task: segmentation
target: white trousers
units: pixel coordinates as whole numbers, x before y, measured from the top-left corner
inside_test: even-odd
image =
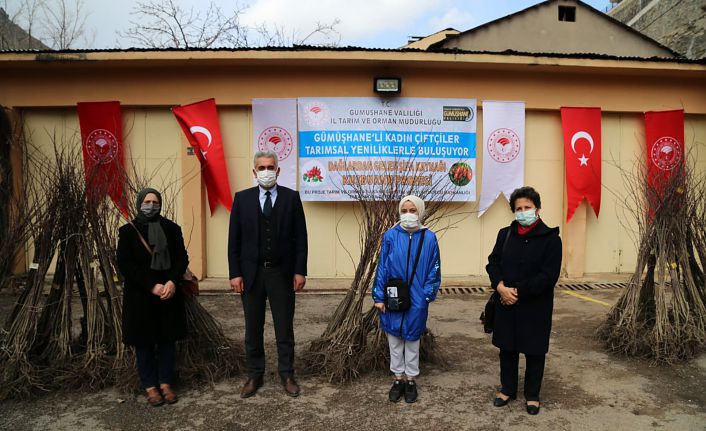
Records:
[[[408,377],[413,378],[419,375],[419,354],[420,340],[412,341],[407,341],[401,338],[389,334],[387,334],[390,351],[390,370],[398,377],[405,375]]]

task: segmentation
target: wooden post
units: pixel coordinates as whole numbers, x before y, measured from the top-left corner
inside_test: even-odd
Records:
[[[564,254],[566,274],[570,278],[579,278],[584,276],[585,270],[586,238],[586,230],[587,212],[589,208],[587,203],[584,199],[579,205],[569,223],[565,223],[563,239],[564,243]]]
[[[201,168],[199,162],[187,140],[183,137],[181,154],[182,164],[182,212],[182,229],[189,256],[191,270],[198,279],[202,279],[207,276],[206,269],[206,220],[204,200],[205,192],[205,186],[201,174]]]

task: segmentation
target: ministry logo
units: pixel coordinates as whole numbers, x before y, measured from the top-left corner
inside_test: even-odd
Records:
[[[517,157],[520,151],[520,141],[518,135],[513,130],[505,128],[501,128],[492,132],[487,143],[487,149],[490,156],[499,163],[509,163]]]
[[[307,122],[310,126],[316,127],[324,125],[328,120],[330,116],[329,109],[326,104],[321,102],[315,101],[308,104],[304,107],[304,115]]]
[[[293,148],[293,141],[288,131],[281,127],[269,127],[261,133],[258,139],[258,149],[261,151],[274,151],[278,156],[278,160],[281,161],[285,160],[291,153]]]
[[[113,161],[118,152],[118,142],[115,136],[110,132],[104,129],[95,129],[88,136],[85,144],[87,153],[92,160],[99,164],[107,164]]]
[[[674,137],[662,137],[655,141],[651,148],[650,155],[652,161],[660,170],[671,170],[677,166],[681,161],[682,156],[681,145]]]

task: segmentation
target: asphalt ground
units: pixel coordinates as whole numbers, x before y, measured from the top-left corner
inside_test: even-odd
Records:
[[[254,397],[245,400],[238,398],[243,377],[220,381],[215,386],[177,387],[181,399],[177,404],[155,408],[148,406],[143,395],[125,394],[111,388],[95,392],[52,393],[27,401],[8,400],[0,403],[0,430],[128,430],[159,429],[182,430],[286,430],[376,429],[407,430],[428,427],[435,430],[506,430],[537,429],[560,430],[706,430],[706,353],[686,363],[670,366],[656,366],[647,360],[621,357],[606,353],[594,334],[609,308],[619,297],[622,289],[570,290],[559,287],[555,293],[555,307],[552,336],[541,395],[543,407],[537,416],[527,415],[522,397],[501,408],[492,407],[492,401],[499,384],[498,352],[482,329],[478,318],[487,298],[487,293],[443,294],[431,305],[428,323],[448,357],[450,365],[443,369],[422,364],[422,373],[418,380],[420,398],[415,404],[391,403],[386,398],[391,381],[386,372],[370,373],[347,385],[336,386],[317,376],[298,375],[303,394],[297,398],[290,398],[281,390],[276,372],[276,350],[270,317],[266,324],[267,371],[265,385]],[[295,327],[298,354],[323,331],[331,314],[342,297],[339,293],[347,287],[345,280],[334,283],[311,279],[308,292],[297,296]],[[244,325],[240,299],[227,291],[227,280],[210,280],[202,285],[201,302],[219,321],[234,340],[242,341]],[[17,296],[6,292],[0,296],[0,318],[5,319]],[[444,286],[483,286],[483,279],[448,282]]]

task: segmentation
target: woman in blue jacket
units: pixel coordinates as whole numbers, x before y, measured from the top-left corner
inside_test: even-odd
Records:
[[[384,234],[375,281],[372,292],[375,306],[379,310],[381,327],[387,333],[390,351],[390,369],[395,377],[389,396],[389,401],[398,402],[403,396],[408,404],[417,401],[417,387],[414,379],[419,375],[419,349],[421,336],[426,328],[429,303],[435,299],[440,283],[440,254],[436,234],[420,223],[424,218],[425,204],[419,197],[409,195],[403,198],[399,204],[400,222]],[[391,280],[410,280],[410,307],[405,311],[393,311],[386,308],[386,287]],[[415,261],[419,250],[418,264],[415,271]]]

